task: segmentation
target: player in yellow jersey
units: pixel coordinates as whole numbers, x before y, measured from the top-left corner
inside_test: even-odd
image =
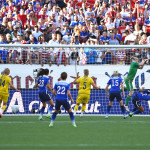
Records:
[[[21,92],[21,91],[14,87],[11,82],[11,79],[8,75],[10,74],[10,70],[11,69],[8,68],[4,69],[5,70],[1,73],[0,78],[0,118],[2,118],[2,115],[6,108],[7,103],[9,95],[9,90],[8,92],[9,86],[19,92]],[[2,102],[3,100],[3,106],[1,110],[1,107]]]
[[[76,115],[76,113],[80,104],[82,103],[81,113],[80,117],[82,117],[86,107],[86,105],[88,102],[90,97],[91,91],[91,84],[94,88],[99,89],[100,87],[101,86],[96,86],[94,83],[93,79],[89,77],[88,78],[89,72],[88,68],[87,70],[86,68],[84,71],[84,76],[77,79],[77,77],[74,82],[76,84],[80,83],[79,84],[79,88],[78,95],[76,102],[76,104],[74,110],[74,115]]]

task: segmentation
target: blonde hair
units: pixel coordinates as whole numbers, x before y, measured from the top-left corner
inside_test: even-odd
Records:
[[[114,76],[118,76],[119,72],[118,71],[114,71],[113,74]]]
[[[2,71],[1,75],[2,73],[2,75],[7,74],[7,73],[9,69],[10,68],[6,68]]]
[[[88,75],[89,74],[89,70],[88,69],[84,69],[84,75]]]
[[[138,59],[138,57],[132,56],[131,59],[133,61],[137,59]]]

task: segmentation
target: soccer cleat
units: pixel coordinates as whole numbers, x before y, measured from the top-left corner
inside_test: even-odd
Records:
[[[53,123],[51,123],[50,122],[49,127],[53,127]]]
[[[105,119],[108,119],[108,115],[107,116],[106,114]]]
[[[126,117],[128,116],[124,115],[124,119],[128,118]]]
[[[2,118],[2,114],[0,112],[0,118]]]
[[[130,111],[128,107],[129,106],[124,106],[127,112],[129,112]]]
[[[39,117],[38,120],[45,120],[41,117]]]
[[[75,123],[71,124],[74,126],[72,127],[77,127]]]
[[[46,117],[51,119],[52,117],[51,113],[50,115],[49,113]]]
[[[128,114],[130,115],[128,116],[133,117],[133,113],[132,112]]]

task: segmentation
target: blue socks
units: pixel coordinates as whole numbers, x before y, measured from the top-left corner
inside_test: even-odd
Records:
[[[125,107],[124,106],[120,106],[121,108],[122,113],[125,114]]]
[[[51,122],[52,124],[55,120],[57,115],[58,114],[54,112],[52,116]]]
[[[72,112],[70,114],[69,112],[70,118],[71,119],[73,124],[75,123],[75,118]]]
[[[48,114],[51,114],[52,111],[54,106],[52,105],[51,104],[48,110]]]
[[[42,117],[44,113],[45,107],[42,107],[40,113],[40,117]]]
[[[140,109],[138,109],[133,112],[131,113],[133,114],[137,114],[141,113]]]
[[[110,112],[110,110],[112,106],[108,106],[107,109],[106,114],[108,115]]]

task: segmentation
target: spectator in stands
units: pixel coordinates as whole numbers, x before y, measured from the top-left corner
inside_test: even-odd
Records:
[[[86,54],[84,53],[84,49],[82,48],[80,48],[79,57],[79,65],[85,65],[87,60]]]
[[[36,30],[32,32],[33,35],[36,39],[38,42],[38,39],[42,34],[41,30],[40,32],[38,26],[36,24],[34,28]]]
[[[63,40],[67,43],[65,44],[70,44],[71,42],[71,38],[73,37],[69,34],[71,34],[69,29],[66,31],[67,35],[63,36]]]
[[[126,58],[126,54],[124,50],[120,49],[119,51],[118,49],[115,55],[116,60],[117,64],[123,64],[124,66]]]

